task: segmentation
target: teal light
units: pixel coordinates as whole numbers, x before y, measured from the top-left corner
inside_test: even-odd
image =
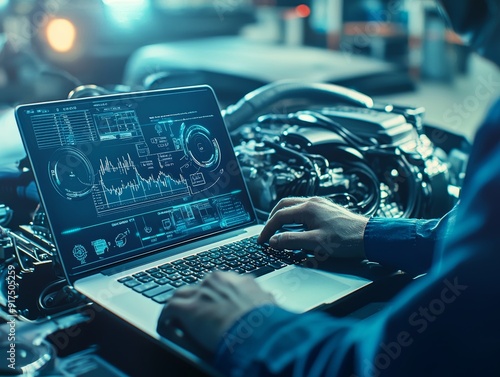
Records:
[[[102,0],[103,4],[107,7],[105,10],[111,20],[117,24],[124,27],[130,26],[131,22],[141,19],[145,14],[149,7],[149,0]]]
[[[76,233],[82,230],[82,228],[74,228],[66,230],[62,232],[60,233],[64,235],[75,233]]]

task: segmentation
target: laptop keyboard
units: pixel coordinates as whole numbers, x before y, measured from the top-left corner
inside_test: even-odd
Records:
[[[167,263],[121,278],[117,281],[158,303],[165,303],[172,295],[176,289],[184,285],[196,283],[209,273],[217,270],[224,271],[233,271],[240,274],[250,273],[257,277],[282,268],[289,264],[297,264],[304,260],[302,253],[291,251],[280,251],[256,243],[257,236],[232,243]]]

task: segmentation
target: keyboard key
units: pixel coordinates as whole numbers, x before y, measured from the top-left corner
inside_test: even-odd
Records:
[[[165,277],[163,277],[159,279],[155,279],[155,282],[160,285],[164,285],[171,282],[170,281],[170,280]]]
[[[131,288],[141,284],[140,282],[134,279],[135,280],[129,280],[124,283],[124,285]]]
[[[168,274],[172,274],[176,272],[177,270],[175,269],[171,266],[167,267],[162,267],[161,269],[164,273]]]
[[[118,279],[118,282],[123,283],[129,280],[130,280],[134,279],[130,276],[125,276],[127,277],[124,277],[120,279]]]
[[[216,251],[215,249],[211,251],[207,251],[196,254],[201,258],[204,257],[208,257],[210,253],[210,252],[215,251]]]
[[[165,277],[169,279],[170,280],[177,280],[181,278],[183,276],[181,275],[180,274],[176,272],[177,273],[170,274]]]
[[[274,268],[277,269],[279,269],[286,266],[287,264],[280,261],[276,261],[274,262],[270,262],[269,265]]]
[[[210,262],[204,262],[206,263],[202,263],[201,266],[206,269],[210,269],[216,266],[214,265],[216,264],[214,264]]]
[[[254,264],[259,267],[265,266],[268,265],[268,262],[261,260],[258,260],[254,261]]]
[[[191,283],[193,283],[197,281],[198,279],[196,277],[192,276],[186,276],[182,278],[183,281],[190,284]]]
[[[256,269],[257,267],[251,264],[246,264],[239,267],[242,268],[246,270],[248,273],[248,271],[252,271]]]
[[[193,275],[194,276],[199,279],[201,280],[206,274],[205,272],[197,272],[193,273]]]
[[[151,276],[155,279],[159,279],[165,276],[166,274],[163,272],[154,272],[156,273],[152,273]]]
[[[141,293],[149,289],[155,288],[155,287],[159,286],[153,281],[139,285],[136,286],[131,289],[133,289],[138,292]]]
[[[141,283],[145,283],[149,282],[153,280],[153,277],[152,277],[148,275],[144,276],[142,276],[137,278],[137,280],[141,282]]]
[[[169,284],[175,287],[176,288],[180,287],[186,284],[186,283],[181,280],[176,280],[169,283]]]
[[[147,291],[143,292],[143,295],[149,298],[150,298],[174,289],[175,288],[169,285],[162,285],[164,286],[159,286],[152,289],[146,290]]]
[[[187,265],[183,262],[183,263],[178,264],[173,267],[177,270],[177,271],[185,269],[187,269],[190,267]]]
[[[171,298],[175,291],[175,290],[172,289],[156,296],[152,297],[152,301],[153,299],[154,301],[162,304],[166,302]]]
[[[275,270],[272,267],[268,266],[264,266],[250,272],[252,274],[256,276],[254,277],[258,277],[273,271]]]

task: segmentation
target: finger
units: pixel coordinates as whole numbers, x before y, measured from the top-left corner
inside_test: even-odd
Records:
[[[219,302],[221,298],[221,294],[210,287],[200,285],[193,287],[183,287],[178,289],[163,308],[159,320],[162,321],[170,321],[174,319],[177,319],[183,322],[185,318],[186,313],[190,313],[194,309],[201,305],[205,305],[207,301]]]
[[[265,292],[257,283],[253,275],[244,274],[240,274],[230,271],[224,272],[220,271],[216,271],[208,283],[213,285],[213,289],[219,293],[222,300],[226,300],[239,307],[244,307],[251,303],[254,305],[259,306],[265,304],[275,304],[276,302],[274,296],[269,292]]]
[[[159,320],[162,321],[173,318],[173,316],[178,310],[178,306],[183,307],[188,301],[188,299],[192,298],[196,293],[196,288],[191,286],[184,286],[175,290],[174,294],[172,296],[169,300],[167,304],[163,308]]]
[[[243,284],[247,284],[250,278],[234,272],[230,271],[214,271],[210,276],[203,280],[201,285],[205,288],[212,290],[223,298],[228,299],[234,302],[236,299],[236,295],[235,291],[237,286]]]
[[[303,203],[294,205],[277,210],[264,226],[258,238],[258,242],[261,243],[267,242],[270,238],[273,235],[284,225],[293,223],[298,224],[302,224],[306,222],[306,220],[304,217],[304,211],[302,207],[305,202]]]
[[[225,273],[229,273],[229,271],[221,271],[218,270],[211,272],[204,276],[202,280],[200,282],[200,286],[206,286],[211,287],[216,286],[221,283],[220,282],[222,278],[222,277]]]
[[[175,319],[180,319],[184,316],[182,314],[189,309],[189,305],[192,304],[192,295],[188,297],[183,297],[178,295],[178,292],[174,292],[176,293],[171,297],[167,303],[163,308],[158,321],[162,323],[168,323]]]
[[[271,211],[269,215],[270,219],[275,213],[276,212],[281,209],[305,202],[308,199],[304,197],[291,197],[287,198],[281,199]]]
[[[318,237],[318,230],[310,230],[312,231],[292,232],[285,232],[273,235],[269,241],[269,245],[273,248],[280,250],[285,249],[291,249],[296,250],[300,249],[307,250],[311,250],[317,242],[315,241]]]

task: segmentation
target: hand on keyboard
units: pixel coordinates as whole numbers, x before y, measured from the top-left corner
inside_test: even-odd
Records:
[[[182,287],[175,292],[164,308],[159,318],[157,331],[161,334],[173,321],[177,321],[184,330],[207,350],[213,353],[218,343],[230,326],[244,314],[254,308],[268,304],[274,306],[276,301],[269,292],[264,292],[250,275],[239,275],[233,272],[223,272],[217,271],[208,275],[199,284]]]

